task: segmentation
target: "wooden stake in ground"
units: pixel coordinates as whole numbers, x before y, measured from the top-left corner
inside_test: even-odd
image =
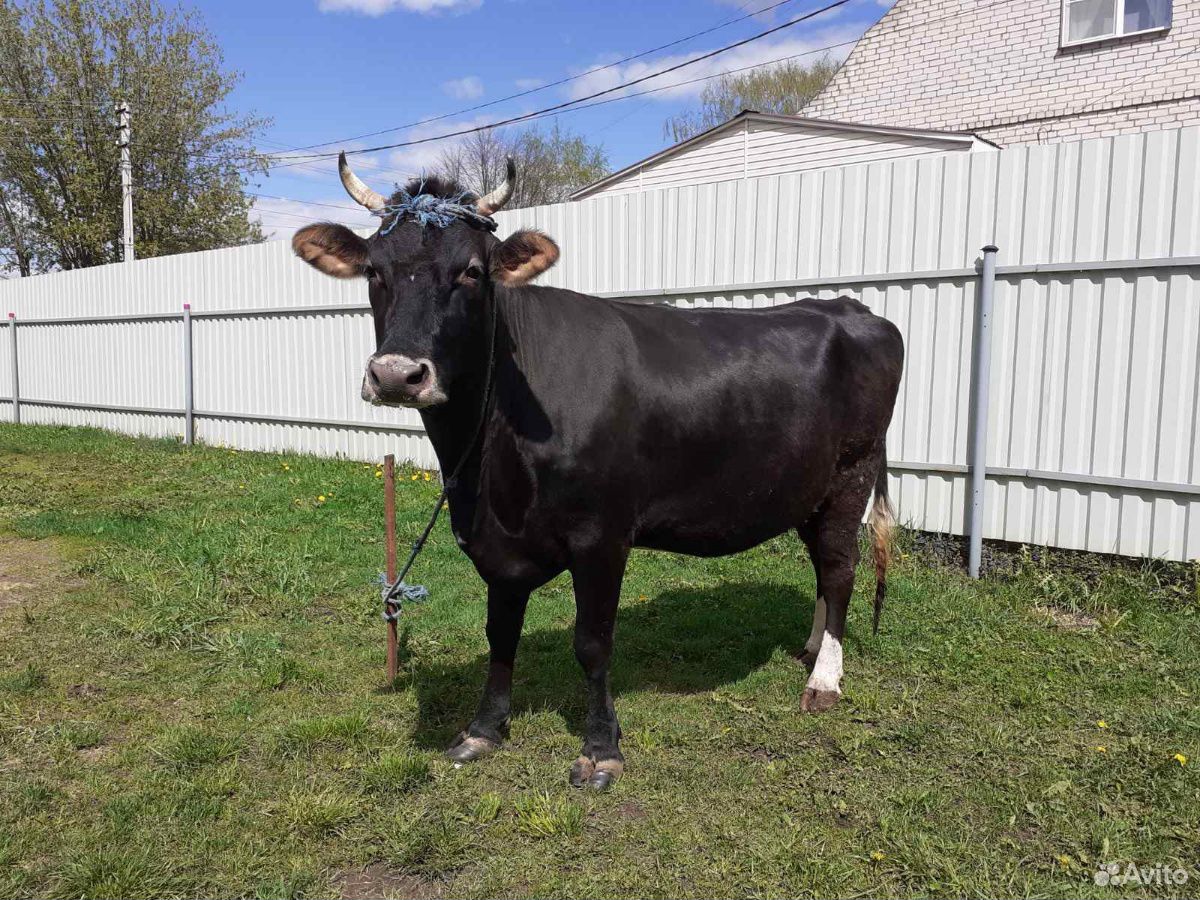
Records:
[[[395,498],[394,455],[387,454],[384,461],[385,518],[386,576],[388,585],[393,584],[397,576]],[[387,684],[392,685],[398,674],[398,631],[396,618],[389,618],[387,622]]]

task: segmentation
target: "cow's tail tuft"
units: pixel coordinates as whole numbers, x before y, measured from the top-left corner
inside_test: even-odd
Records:
[[[892,540],[895,523],[894,513],[887,492],[887,465],[885,452],[881,457],[880,467],[876,480],[873,500],[867,523],[871,531],[877,582],[874,601],[873,622],[873,633],[877,634],[886,596],[886,576],[891,557]]]

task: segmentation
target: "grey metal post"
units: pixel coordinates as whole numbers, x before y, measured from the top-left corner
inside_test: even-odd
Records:
[[[117,105],[118,125],[118,136],[117,145],[120,150],[120,172],[122,188],[122,216],[123,226],[122,230],[123,262],[132,262],[135,258],[133,225],[132,172],[130,152],[130,107],[124,100]]]
[[[183,350],[184,384],[185,444],[191,446],[194,442],[194,395],[193,362],[192,320],[190,303],[184,303],[183,308]]]
[[[8,312],[8,327],[10,339],[11,373],[11,390],[13,419],[14,423],[20,423],[20,401],[18,351],[16,317],[15,313]]]
[[[969,530],[969,574],[971,578],[979,578],[981,564],[986,473],[986,453],[989,395],[991,334],[997,248],[993,244],[982,247],[983,259],[980,281],[974,344],[973,350],[975,378],[972,401],[971,444],[972,448],[971,471],[971,500]]]

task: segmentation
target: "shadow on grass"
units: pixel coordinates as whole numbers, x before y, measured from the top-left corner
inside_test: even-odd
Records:
[[[741,680],[770,660],[777,649],[796,657],[804,650],[815,603],[810,593],[785,584],[755,581],[726,583],[716,587],[671,589],[640,603],[622,607],[618,617],[612,674],[613,697],[644,690],[678,693],[704,693]],[[513,698],[513,714],[547,709],[561,714],[574,734],[583,735],[585,692],[582,672],[573,656],[573,625],[524,632],[517,656]],[[397,685],[416,687],[420,715],[413,740],[421,747],[442,750],[473,716],[486,673],[487,655],[482,653],[468,662],[437,662],[407,667]]]

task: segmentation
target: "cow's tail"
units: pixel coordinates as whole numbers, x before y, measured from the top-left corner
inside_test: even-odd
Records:
[[[885,451],[881,456],[881,461],[875,484],[873,501],[867,522],[871,532],[877,582],[874,600],[873,621],[873,633],[877,633],[886,596],[886,576],[891,557],[892,540],[895,523],[894,515],[887,491],[887,464]]]

